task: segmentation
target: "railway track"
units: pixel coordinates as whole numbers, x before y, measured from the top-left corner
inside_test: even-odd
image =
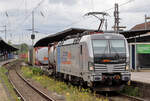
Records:
[[[124,94],[120,94],[120,93],[116,96],[109,97],[110,101],[146,101],[144,99],[136,97],[130,96]]]
[[[9,70],[9,74],[8,72],[9,79],[13,86],[16,91],[22,100],[23,101],[55,101],[55,100],[51,98],[42,92],[38,90],[38,89],[33,86],[18,73],[16,69],[14,69],[12,68],[16,65],[12,65],[10,69]],[[107,94],[100,94],[102,93],[96,94],[98,98],[99,97],[108,98],[109,100],[110,101],[144,101],[146,100],[136,97],[130,96],[123,94],[115,92],[112,93],[110,94],[111,93]],[[18,65],[17,67],[19,67]]]
[[[36,88],[32,85],[26,80],[14,69],[10,69],[8,75],[10,81],[18,95],[22,101],[57,101],[52,98],[48,96],[41,91]]]
[[[112,92],[108,94],[107,93],[103,94],[99,93],[98,95],[97,93],[97,97],[99,97],[108,98],[109,101],[146,101],[143,99],[138,97],[130,96],[129,96],[125,94],[114,92]]]

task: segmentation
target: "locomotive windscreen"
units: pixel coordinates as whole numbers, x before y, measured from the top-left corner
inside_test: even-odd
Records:
[[[125,53],[125,41],[123,40],[109,40],[110,44],[110,49],[111,53],[117,53],[115,52],[120,53]]]
[[[125,63],[126,61],[126,50],[125,41],[122,39],[123,40],[119,39],[120,40],[116,39],[102,40],[95,39],[97,40],[94,40],[92,41],[93,45],[94,61],[96,63]]]
[[[108,53],[108,40],[93,40],[93,48],[94,54],[99,54]]]

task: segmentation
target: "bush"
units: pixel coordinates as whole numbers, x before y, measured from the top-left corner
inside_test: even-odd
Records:
[[[123,90],[120,92],[127,94],[131,96],[139,96],[140,95],[139,92],[139,88],[138,87],[126,86],[125,86]]]
[[[44,73],[38,68],[34,67],[25,67],[27,68],[22,68],[23,75],[24,74],[29,74],[28,72],[32,71],[32,76],[31,78],[36,81],[38,82],[45,88],[52,92],[54,92],[58,94],[63,95],[65,97],[66,101],[108,101],[108,99],[106,98],[98,98],[93,94],[91,93],[90,89],[85,89],[81,87],[78,88],[78,87],[72,85],[68,85],[64,82],[58,81],[53,78],[49,77],[45,75],[41,75]]]
[[[44,74],[42,70],[39,68],[32,68],[32,71],[34,75],[43,75]]]
[[[4,89],[7,89],[7,93],[9,93],[10,98],[12,98],[12,100],[17,101],[22,101],[20,100],[19,100],[13,88],[13,87],[9,81],[8,76],[6,75],[8,72],[8,70],[6,68],[2,67],[0,69],[0,79],[1,77],[0,82],[3,82],[3,84],[6,88]],[[7,100],[11,101],[11,99],[9,99]]]

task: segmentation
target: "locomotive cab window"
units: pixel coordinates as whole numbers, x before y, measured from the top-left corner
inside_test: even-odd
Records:
[[[125,41],[123,40],[109,40],[110,42],[110,49],[111,53],[125,53]]]
[[[99,54],[108,53],[108,40],[93,40],[93,48],[94,54]]]

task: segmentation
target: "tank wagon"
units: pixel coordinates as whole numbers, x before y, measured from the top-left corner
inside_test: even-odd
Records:
[[[42,47],[38,49],[37,48],[36,55],[36,61],[38,65],[48,65],[48,47]]]
[[[49,47],[49,70],[51,70],[53,75],[60,78],[65,80],[83,85],[86,85],[92,88],[97,91],[102,91],[118,90],[122,88],[130,79],[130,73],[127,68],[128,68],[129,62],[129,56],[128,45],[127,41],[124,36],[120,34],[106,33],[94,33],[92,34],[88,32],[84,33],[81,33],[84,35],[77,35],[76,37],[66,38],[65,40],[61,41],[57,44],[51,45]]]

